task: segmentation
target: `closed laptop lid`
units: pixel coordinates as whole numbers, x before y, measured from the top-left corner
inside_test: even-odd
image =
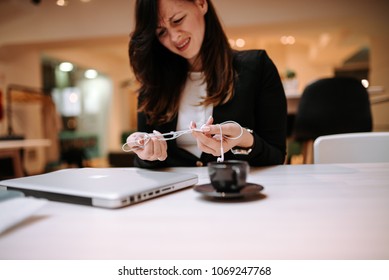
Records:
[[[38,175],[0,181],[0,185],[10,189],[23,191],[27,195],[46,198],[53,200],[75,203],[87,204],[95,206],[114,208],[125,206],[174,191],[197,184],[198,180],[197,175],[193,174],[185,173],[161,171],[155,171],[137,168],[77,168],[73,169],[66,169]]]

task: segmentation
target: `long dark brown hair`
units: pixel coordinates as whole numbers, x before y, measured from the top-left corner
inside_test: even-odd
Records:
[[[135,76],[140,83],[140,96],[138,109],[146,114],[149,124],[160,124],[170,121],[177,116],[179,105],[180,95],[184,87],[189,69],[188,61],[184,58],[171,52],[160,43],[156,35],[156,30],[158,22],[158,0],[137,0],[135,7],[135,28],[131,36],[129,47],[129,58]],[[226,102],[232,98],[234,77],[234,70],[232,64],[232,51],[215,9],[210,0],[206,0],[208,4],[208,9],[205,15],[205,33],[200,55],[207,87],[207,96],[200,105],[219,105]],[[182,0],[192,2],[196,0]]]

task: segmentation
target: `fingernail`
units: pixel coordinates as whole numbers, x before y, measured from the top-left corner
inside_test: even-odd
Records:
[[[190,124],[190,129],[196,128],[197,126],[195,122],[193,121],[191,121]]]
[[[209,126],[205,125],[204,124],[201,128],[202,131],[205,132],[209,132],[211,129]]]

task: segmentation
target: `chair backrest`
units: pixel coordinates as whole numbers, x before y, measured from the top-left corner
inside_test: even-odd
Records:
[[[314,141],[314,163],[355,163],[378,162],[389,162],[389,132],[368,132],[364,133],[350,133],[321,136]]]
[[[367,132],[372,131],[372,117],[368,93],[359,80],[348,77],[333,77],[318,80],[312,83],[305,88],[301,97],[294,123],[293,134],[294,138],[299,141],[313,140],[320,136],[342,133],[361,132]]]

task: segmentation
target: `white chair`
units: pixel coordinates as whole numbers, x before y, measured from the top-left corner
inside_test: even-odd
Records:
[[[389,162],[389,132],[365,132],[361,133],[351,133],[327,135],[318,137],[314,142],[314,163],[355,163],[378,162]]]

